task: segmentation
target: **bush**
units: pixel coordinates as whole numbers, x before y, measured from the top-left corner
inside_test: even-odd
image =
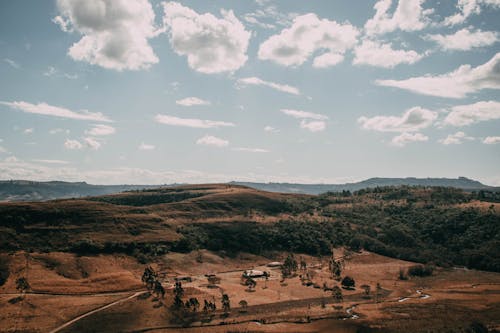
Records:
[[[354,289],[355,285],[355,281],[352,277],[348,276],[345,276],[342,280],[341,282],[342,286],[343,287],[347,289]]]
[[[432,275],[434,269],[432,266],[428,265],[413,265],[415,266],[410,266],[408,269],[408,275],[413,276],[417,276],[421,277],[430,276]]]

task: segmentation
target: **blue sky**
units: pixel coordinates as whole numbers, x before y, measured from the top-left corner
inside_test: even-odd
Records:
[[[500,185],[500,0],[431,1],[427,0],[338,1],[326,0],[244,0],[210,1],[86,0],[32,1],[18,0],[0,2],[0,179],[65,180],[107,184],[126,183],[220,182],[232,180],[319,183],[334,183],[359,180],[370,177],[470,177],[492,185]]]

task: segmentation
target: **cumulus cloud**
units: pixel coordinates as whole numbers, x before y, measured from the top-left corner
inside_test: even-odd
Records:
[[[27,128],[22,132],[25,134],[32,134],[34,132],[34,128]]]
[[[364,116],[357,119],[359,124],[360,123],[363,129],[385,132],[414,132],[430,126],[438,117],[437,112],[432,111],[418,107],[414,107],[407,110],[400,116],[377,116],[369,118]]]
[[[149,144],[141,143],[138,148],[140,150],[147,150],[145,151],[155,150],[156,147],[153,145]]]
[[[392,0],[380,0],[373,6],[376,12],[373,18],[369,19],[365,24],[365,30],[368,35],[374,35],[388,33],[396,30],[409,31],[416,31],[421,30],[429,24],[429,20],[427,16],[432,11],[423,9],[422,6],[425,0],[399,0],[396,8],[392,16],[389,12],[393,2]]]
[[[496,144],[500,143],[500,136],[488,136],[490,137],[486,137],[482,142],[485,144]]]
[[[245,78],[241,78],[237,80],[237,84],[240,86],[251,85],[260,85],[264,86],[283,92],[295,95],[300,95],[300,92],[298,88],[289,85],[272,82],[263,80],[257,77],[247,77]]]
[[[326,115],[310,112],[300,110],[286,109],[282,109],[281,112],[289,116],[299,119],[304,119],[323,120],[327,120],[328,118]]]
[[[240,147],[236,147],[238,148],[234,148],[231,150],[244,152],[257,153],[269,153],[270,151],[266,149],[258,148]]]
[[[81,120],[85,120],[105,122],[109,122],[112,121],[101,113],[97,112],[90,112],[86,110],[82,110],[77,112],[65,108],[54,106],[44,103],[33,104],[26,102],[22,101],[18,101],[10,102],[0,101],[0,105],[4,105],[10,107],[8,108],[19,110],[28,113],[50,116],[74,119]]]
[[[83,61],[106,68],[120,71],[125,70],[137,70],[147,68],[159,61],[148,41],[159,33],[154,24],[155,15],[152,7],[148,0],[102,0],[98,1],[78,0],[57,0],[57,8],[60,14],[52,20],[66,32],[77,32],[83,36],[79,41],[72,45],[68,52],[71,58],[78,61]]]
[[[177,105],[186,106],[194,106],[209,105],[211,104],[210,101],[205,100],[195,97],[189,97],[179,100],[177,100],[176,103]]]
[[[72,150],[76,150],[84,148],[83,147],[82,143],[81,143],[77,140],[67,139],[64,144],[65,148]]]
[[[313,67],[316,68],[324,68],[331,67],[337,64],[342,62],[344,60],[344,56],[342,54],[332,53],[326,53],[321,55],[314,58],[313,63]]]
[[[208,128],[227,127],[231,127],[236,125],[230,122],[220,121],[216,121],[199,119],[181,118],[173,116],[159,114],[155,116],[155,121],[159,123],[174,126],[188,127],[197,128]]]
[[[455,14],[445,18],[443,24],[446,25],[451,26],[464,23],[471,15],[476,15],[481,13],[482,7],[489,6],[495,9],[500,8],[500,1],[496,0],[457,0],[457,8],[458,12]]]
[[[423,142],[428,141],[428,137],[420,133],[413,133],[403,132],[403,133],[399,135],[392,138],[391,143],[391,144],[395,146],[402,147],[409,143],[416,142]]]
[[[163,21],[168,31],[170,42],[175,52],[179,55],[186,56],[190,67],[198,72],[209,73],[232,72],[243,66],[248,58],[246,54],[251,34],[237,18],[232,11],[221,10],[221,15],[220,19],[209,13],[199,14],[190,8],[175,2],[163,2],[164,10],[164,16]]]
[[[444,145],[458,144],[462,144],[465,140],[474,140],[474,138],[472,137],[467,136],[465,133],[460,131],[453,134],[448,135],[446,138],[442,139],[441,138],[438,142]]]
[[[220,147],[225,147],[229,145],[229,141],[213,136],[209,135],[207,135],[200,138],[196,141],[196,144],[201,145],[211,146]]]
[[[427,35],[425,39],[436,42],[443,50],[455,50],[466,51],[475,48],[483,47],[492,45],[498,41],[498,33],[490,31],[482,31],[478,29],[474,31],[468,28],[464,28],[455,32],[455,33],[446,35],[436,34]]]
[[[334,21],[319,18],[316,14],[311,13],[295,17],[290,28],[284,29],[278,34],[272,36],[261,44],[259,48],[258,55],[259,59],[264,60],[269,60],[284,66],[297,66],[302,64],[317,52],[322,51],[321,55],[316,56],[313,62],[315,67],[323,67],[335,65],[341,61],[346,51],[354,46],[357,42],[357,36],[360,34],[357,28],[348,23],[340,24]]]
[[[468,65],[463,65],[451,72],[440,75],[435,75],[429,74],[422,76],[401,80],[377,80],[376,84],[384,86],[394,87],[420,94],[443,97],[454,98],[463,98],[467,95],[485,89],[500,89],[500,53],[498,53],[485,64],[475,67]]]
[[[113,134],[117,131],[114,127],[106,125],[101,124],[97,124],[89,130],[85,131],[86,134],[92,136],[104,136]]]
[[[482,101],[472,104],[455,106],[451,108],[451,112],[447,115],[442,124],[460,127],[483,121],[493,120],[500,119],[500,102],[494,101]]]
[[[391,43],[382,43],[378,41],[370,40],[366,39],[354,49],[355,57],[352,64],[359,65],[368,65],[386,68],[392,68],[400,64],[412,64],[422,59],[423,55],[419,54],[413,50],[405,51],[407,50],[399,50],[393,49]]]

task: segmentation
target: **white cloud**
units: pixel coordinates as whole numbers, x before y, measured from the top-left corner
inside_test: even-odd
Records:
[[[406,51],[406,50],[394,50],[391,43],[387,43],[383,44],[378,41],[370,40],[363,40],[363,42],[354,49],[355,57],[352,64],[359,65],[368,65],[386,68],[392,68],[400,64],[412,64],[422,59],[423,55],[419,54],[413,50]]]
[[[51,76],[55,75],[57,71],[54,67],[50,66],[49,66],[45,72],[42,74],[45,76],[51,77]]]
[[[326,120],[329,118],[325,115],[319,114],[300,110],[284,109],[281,110],[281,112],[289,116],[299,119],[305,119],[322,120]]]
[[[462,144],[465,140],[474,140],[474,138],[472,137],[467,136],[465,133],[460,131],[453,134],[448,135],[446,138],[442,139],[441,138],[438,142],[444,145],[458,144]]]
[[[481,101],[476,103],[467,105],[463,105],[455,106],[451,108],[451,112],[447,115],[442,124],[448,125],[455,126],[465,126],[482,121],[486,121],[491,120],[500,119],[500,102],[492,101]]]
[[[414,107],[407,110],[400,116],[376,116],[371,118],[363,117],[358,118],[358,123],[360,123],[363,129],[372,130],[383,132],[414,132],[430,126],[437,118],[437,112],[432,111],[418,107]]]
[[[76,150],[84,148],[83,147],[83,145],[77,140],[67,139],[64,144],[65,148],[72,150]]]
[[[488,136],[490,137],[486,137],[482,142],[485,144],[496,144],[500,143],[500,136]]]
[[[395,146],[402,147],[409,143],[416,142],[423,142],[428,141],[428,137],[420,133],[413,133],[403,132],[403,133],[399,135],[392,138],[391,143],[391,144]]]
[[[272,133],[278,133],[279,131],[279,129],[277,129],[271,126],[265,126],[264,129],[265,132]]]
[[[44,159],[34,159],[31,161],[38,162],[48,164],[69,164],[70,162],[63,160]]]
[[[99,142],[94,138],[89,137],[85,137],[81,142],[77,140],[70,139],[66,139],[64,145],[66,149],[75,150],[79,150],[84,148],[85,147],[89,148],[93,150],[97,150],[101,147],[101,143]]]
[[[7,149],[3,148],[5,147],[0,146],[0,153],[8,153]]]
[[[50,129],[49,134],[55,135],[53,134],[63,133],[63,132],[67,134],[71,133],[70,132],[70,130],[66,129],[56,128],[51,130]]]
[[[490,6],[497,9],[500,8],[500,0],[458,0],[457,5],[458,13],[451,16],[445,18],[443,24],[451,26],[464,23],[471,15],[476,14],[476,15],[481,13],[482,7],[486,6]]]
[[[17,62],[13,60],[8,58],[4,58],[3,60],[12,67],[16,69],[20,69],[21,67]]]
[[[257,26],[261,28],[268,29],[272,29],[276,28],[276,26],[272,24],[268,23],[265,23],[259,20],[255,15],[255,13],[248,13],[242,16],[245,21],[251,25]]]
[[[266,29],[274,29],[278,26],[289,26],[294,17],[298,15],[295,13],[283,13],[278,10],[277,6],[269,4],[271,1],[256,1],[260,7],[253,12],[242,15],[244,20],[251,25]]]
[[[25,134],[32,134],[34,132],[34,128],[27,128],[22,132]]]
[[[151,150],[155,150],[156,147],[153,145],[142,143],[141,142],[141,146],[140,144],[138,148],[140,150],[146,150],[150,151]]]
[[[365,25],[365,32],[369,35],[383,34],[397,30],[408,31],[416,31],[421,30],[427,26],[429,22],[427,15],[431,12],[422,8],[423,0],[399,0],[396,8],[391,17],[389,11],[392,5],[392,0],[379,0],[374,6],[376,12],[373,18],[368,20]]]
[[[497,53],[494,57],[485,64],[475,67],[468,65],[463,65],[451,72],[440,75],[427,74],[423,76],[400,80],[378,80],[375,82],[379,85],[400,88],[416,93],[434,96],[453,98],[463,98],[467,95],[483,89],[500,89],[500,53]]]
[[[220,121],[216,121],[199,119],[181,118],[173,116],[165,115],[161,115],[159,114],[154,117],[156,122],[168,125],[175,126],[187,127],[198,128],[208,128],[227,127],[231,127],[236,125],[230,122]]]
[[[125,70],[137,70],[147,68],[159,61],[147,39],[155,37],[159,32],[154,25],[155,14],[151,5],[148,0],[102,0],[98,1],[78,0],[57,0],[57,7],[60,15],[54,18],[53,22],[59,25],[63,31],[68,32],[76,31],[83,36],[79,41],[72,45],[68,52],[71,58],[78,61],[83,61],[106,68],[120,71]]]
[[[298,88],[289,85],[272,82],[263,80],[257,77],[247,77],[245,78],[241,78],[237,80],[237,84],[242,86],[247,85],[259,85],[266,86],[279,91],[295,95],[300,95],[300,92]]]
[[[209,135],[208,135],[205,136],[201,138],[199,138],[196,142],[196,144],[201,145],[211,146],[220,147],[225,147],[229,145],[229,141],[213,136]]]
[[[300,110],[284,109],[279,110],[285,114],[292,117],[297,119],[301,119],[300,126],[303,130],[304,129],[308,130],[312,132],[317,132],[322,131],[326,129],[326,122],[324,121],[329,118],[325,115]]]
[[[243,66],[247,60],[246,52],[251,34],[237,18],[232,11],[221,10],[222,18],[219,19],[210,13],[199,14],[193,10],[178,3],[170,1],[171,2],[163,2],[164,12],[163,22],[167,28],[171,45],[177,54],[187,56],[188,63],[191,68],[199,72],[208,73],[232,72]]]
[[[177,105],[188,106],[193,106],[208,105],[212,104],[208,101],[195,97],[188,97],[180,100],[177,100],[176,103]]]
[[[316,68],[324,68],[331,67],[337,64],[342,62],[344,60],[344,56],[340,54],[334,53],[326,53],[321,55],[314,58],[313,63],[313,67]]]
[[[324,51],[322,55],[317,55],[314,60],[315,67],[323,67],[339,63],[345,52],[356,44],[359,32],[357,28],[348,23],[340,24],[336,22],[325,19],[319,19],[316,14],[310,13],[295,17],[290,28],[284,29],[278,34],[272,36],[262,43],[259,48],[258,55],[259,59],[264,60],[270,60],[284,66],[297,66],[303,64],[310,57],[318,51]]]
[[[305,120],[305,119],[300,122],[300,127],[304,129],[306,129],[312,132],[317,132],[322,131],[326,129],[326,122],[324,121],[316,121],[318,120],[313,121]]]
[[[455,33],[446,35],[438,34],[428,35],[424,38],[436,42],[443,50],[458,50],[465,51],[470,49],[492,45],[498,41],[498,32],[484,31],[479,30],[473,31],[467,28],[465,28],[455,32]]]
[[[239,147],[238,147],[236,148],[234,148],[231,150],[244,152],[257,153],[269,153],[270,151],[266,149],[258,148]]]
[[[114,127],[106,125],[101,124],[97,124],[89,130],[85,130],[85,134],[92,136],[104,136],[113,134],[117,131]]]
[[[98,150],[101,146],[101,143],[96,140],[95,138],[87,137],[83,139],[84,142],[87,147],[94,150]]]
[[[4,105],[14,109],[20,110],[24,112],[49,116],[67,118],[81,120],[86,120],[106,122],[112,121],[101,113],[97,112],[90,112],[86,110],[82,110],[78,112],[73,111],[65,108],[54,106],[44,103],[33,104],[26,102],[22,101],[18,101],[10,102],[0,101],[0,105]]]
[[[63,77],[69,79],[74,80],[78,78],[78,76],[77,74],[73,74],[61,73],[54,67],[53,66],[49,66],[45,72],[43,72],[43,75],[49,77],[55,76],[56,75],[59,77]]]

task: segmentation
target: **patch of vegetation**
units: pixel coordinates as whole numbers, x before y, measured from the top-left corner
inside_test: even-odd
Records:
[[[107,196],[88,198],[88,200],[93,201],[104,202],[116,205],[135,206],[148,206],[152,205],[179,202],[189,199],[196,198],[204,195],[205,194],[191,192],[187,191],[177,192],[173,191],[168,193],[142,193],[140,192],[132,194],[120,195]]]

